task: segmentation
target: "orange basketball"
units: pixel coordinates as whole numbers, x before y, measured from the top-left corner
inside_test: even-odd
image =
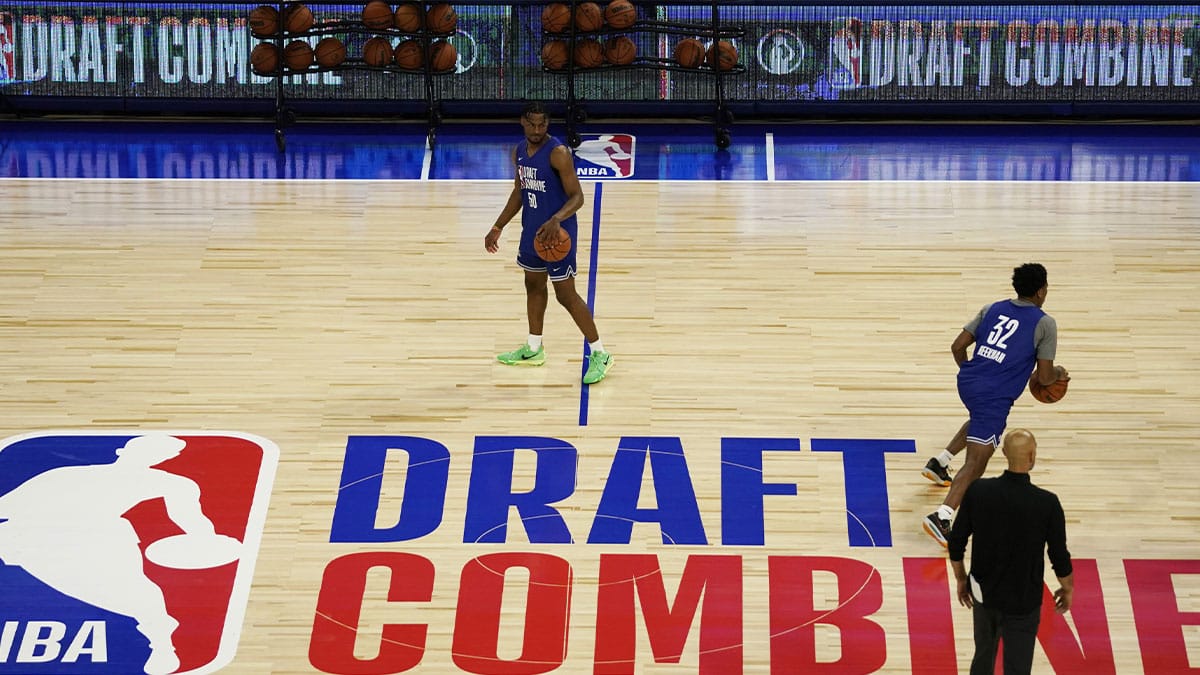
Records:
[[[446,35],[453,34],[457,27],[457,13],[451,5],[444,3],[432,5],[426,14],[425,24],[427,29],[432,33],[442,35]]]
[[[319,66],[327,68],[335,67],[340,65],[346,60],[346,49],[342,41],[334,37],[326,37],[319,41],[315,49],[315,57]]]
[[[543,30],[550,33],[562,33],[569,27],[570,21],[570,9],[567,4],[559,3],[553,3],[548,5],[543,9],[542,16],[542,22]]]
[[[611,38],[604,43],[604,56],[607,61],[615,65],[627,65],[633,62],[636,56],[637,50],[636,46],[632,39],[624,35]]]
[[[579,31],[586,32],[597,31],[603,27],[603,15],[598,4],[594,2],[583,2],[576,5],[575,22],[575,26]]]
[[[362,22],[368,28],[374,30],[385,30],[393,27],[393,14],[392,10],[388,4],[382,0],[372,0],[364,6],[362,13]]]
[[[698,39],[692,38],[685,38],[676,45],[674,52],[675,61],[680,65],[686,68],[697,68],[702,64],[704,57],[704,48],[702,43]]]
[[[255,46],[252,51],[250,59],[252,68],[255,72],[261,75],[267,75],[275,73],[278,70],[280,62],[280,50],[276,44],[267,42],[262,42]]]
[[[572,251],[572,240],[569,234],[565,229],[560,227],[557,241],[548,245],[541,240],[535,239],[534,245],[536,253],[544,260],[548,262],[556,262],[565,258]]]
[[[383,37],[375,37],[370,39],[364,44],[363,53],[363,60],[365,64],[369,66],[382,67],[391,65],[393,58],[393,50],[389,40]]]
[[[268,36],[275,35],[279,29],[279,13],[274,7],[263,5],[251,11],[249,17],[249,24],[253,34],[257,36]]]
[[[307,6],[298,2],[288,3],[284,8],[283,13],[283,23],[286,31],[290,33],[301,33],[310,30],[315,23],[313,14]]]
[[[394,14],[394,26],[401,31],[407,33],[417,33],[421,30],[424,19],[424,13],[422,5],[415,2],[402,2],[397,7]]]
[[[449,71],[455,68],[457,60],[457,51],[453,44],[445,40],[437,40],[430,45],[430,65],[432,70],[436,72],[442,72]]]
[[[574,53],[575,66],[578,68],[596,68],[604,65],[604,52],[602,46],[597,40],[589,38],[583,38],[576,41]]]
[[[1049,385],[1042,385],[1037,382],[1036,370],[1030,378],[1028,387],[1030,392],[1035,399],[1043,403],[1053,403],[1063,398],[1068,390],[1069,379],[1059,380]]]
[[[314,52],[311,46],[303,40],[295,40],[288,43],[284,49],[284,61],[288,69],[295,70],[303,70],[308,68],[314,61]]]
[[[738,57],[737,51],[731,42],[723,41],[719,41],[710,46],[707,52],[707,61],[708,65],[714,68],[718,67],[722,70],[730,70],[737,65]]]
[[[544,44],[541,52],[543,65],[547,68],[557,70],[565,68],[567,64],[568,54],[568,47],[566,42],[562,40],[550,40]]]
[[[394,49],[394,59],[397,65],[401,68],[411,70],[417,70],[422,68],[424,64],[424,55],[421,41],[417,39],[407,39],[400,42]]]
[[[613,0],[605,9],[604,18],[609,26],[616,29],[626,29],[633,25],[637,19],[637,11],[634,5],[628,0]]]

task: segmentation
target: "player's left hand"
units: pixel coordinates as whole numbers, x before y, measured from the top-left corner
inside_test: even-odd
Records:
[[[552,218],[541,225],[535,235],[535,239],[539,242],[543,243],[550,242],[557,242],[559,237],[560,224],[556,219]]]

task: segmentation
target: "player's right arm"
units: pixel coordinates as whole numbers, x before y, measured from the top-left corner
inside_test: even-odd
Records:
[[[1052,359],[1044,359],[1038,358],[1036,364],[1035,373],[1038,383],[1044,386],[1047,386],[1059,380],[1070,380],[1069,375],[1064,367],[1055,365]]]
[[[1037,355],[1035,370],[1034,374],[1039,384],[1047,386],[1057,381],[1070,379],[1068,373],[1064,367],[1054,365],[1057,343],[1057,328],[1056,323],[1052,317],[1046,315],[1039,321],[1035,335]]]
[[[523,206],[523,198],[521,192],[521,182],[516,157],[516,148],[514,147],[511,156],[514,172],[514,183],[513,188],[506,203],[498,217],[485,236],[485,249],[490,253],[496,253],[499,248],[499,240],[503,229],[521,210]]]

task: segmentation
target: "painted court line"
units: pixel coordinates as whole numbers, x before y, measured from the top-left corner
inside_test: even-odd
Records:
[[[430,177],[432,158],[432,152],[433,150],[431,142],[427,135],[426,139],[421,171],[420,178],[421,181],[428,181]]]
[[[766,180],[769,182],[775,182],[775,158],[774,135],[772,131],[765,134],[765,141],[766,149],[765,153],[766,169]]]
[[[598,269],[598,252],[599,244],[602,192],[602,182],[596,181],[595,188],[590,254],[589,255],[589,272],[587,298],[586,302],[594,317],[595,315],[595,297]],[[589,393],[590,385],[583,385],[581,389],[579,415],[579,426],[587,426]],[[585,373],[588,365],[588,356],[590,351],[585,337],[583,352],[583,370],[581,374]]]

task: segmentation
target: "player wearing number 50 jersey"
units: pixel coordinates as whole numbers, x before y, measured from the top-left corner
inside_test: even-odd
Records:
[[[545,311],[548,304],[547,280],[553,283],[556,300],[568,311],[589,344],[588,368],[583,377],[584,384],[594,384],[605,378],[614,361],[602,344],[590,309],[575,288],[578,227],[575,214],[584,203],[583,191],[576,174],[571,151],[557,139],[548,134],[549,115],[539,102],[525,105],[521,119],[525,139],[515,147],[512,155],[516,181],[505,206],[485,237],[485,249],[492,254],[498,251],[500,236],[505,226],[518,212],[522,212],[522,229],[516,262],[524,271],[529,332],[528,341],[515,350],[498,355],[496,359],[507,365],[542,365],[546,359],[542,338]],[[548,262],[537,256],[533,243],[538,240],[557,241],[560,229],[568,231],[572,244],[570,253],[560,261]]]
[[[987,304],[962,330],[951,346],[952,355],[959,367],[957,385],[959,396],[969,413],[969,418],[950,441],[944,452],[929,460],[921,473],[940,485],[950,485],[949,493],[938,510],[924,518],[923,529],[945,547],[952,519],[969,484],[981,476],[1003,435],[1010,409],[1033,376],[1043,385],[1070,378],[1063,367],[1054,365],[1057,343],[1057,327],[1054,319],[1042,310],[1048,291],[1046,268],[1038,263],[1028,263],[1013,269],[1012,285],[1018,297]],[[965,448],[967,452],[965,463],[952,480],[947,469],[950,458]],[[974,353],[968,359],[967,348],[974,343]]]

